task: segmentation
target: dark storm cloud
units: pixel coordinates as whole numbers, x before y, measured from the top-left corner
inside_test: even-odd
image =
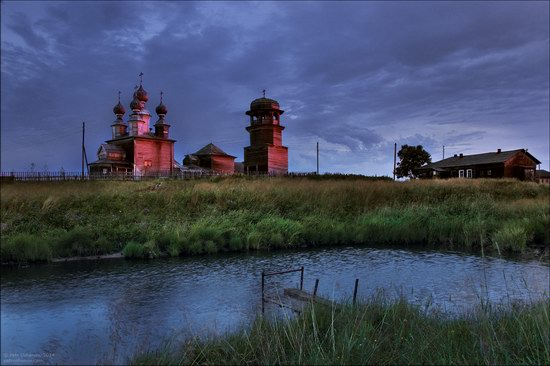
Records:
[[[78,167],[80,121],[87,121],[87,147],[91,161],[98,145],[109,136],[117,90],[121,90],[124,105],[128,105],[139,71],[145,72],[144,85],[151,95],[147,108],[153,112],[160,90],[164,91],[178,159],[212,141],[242,160],[242,148],[248,144],[246,110],[251,100],[260,96],[262,88],[286,110],[283,119],[285,144],[289,146],[290,170],[310,170],[315,163],[315,142],[321,141],[322,170],[382,174],[391,172],[393,143],[426,146],[438,157],[443,143],[452,152],[482,152],[500,148],[528,148],[548,167],[549,38],[548,3],[539,2],[286,2],[282,3],[258,2],[92,2],[28,4],[2,2],[2,169],[26,168],[31,161],[51,167]]]

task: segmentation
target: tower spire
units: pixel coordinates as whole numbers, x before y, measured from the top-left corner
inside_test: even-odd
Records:
[[[139,77],[140,75],[140,86],[142,86],[142,78],[144,74],[142,73],[144,72],[140,72]]]
[[[265,98],[266,91],[267,90],[263,89],[263,97]]]
[[[120,101],[121,91],[118,91],[118,103],[120,103]]]

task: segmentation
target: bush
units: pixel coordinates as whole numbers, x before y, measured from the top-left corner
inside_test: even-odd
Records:
[[[44,239],[31,234],[18,234],[8,240],[1,240],[1,254],[2,262],[7,262],[12,261],[19,262],[50,261],[52,257],[52,251],[48,244]]]
[[[61,235],[57,240],[53,239],[56,255],[64,257],[69,256],[80,256],[93,255],[97,254],[97,249],[93,237],[93,233],[88,227],[76,227],[71,230]]]
[[[160,253],[159,249],[156,244],[155,240],[150,240],[143,244],[143,257],[146,258],[155,258],[159,257]]]
[[[507,221],[500,230],[496,231],[492,236],[492,242],[498,251],[505,249],[518,252],[523,252],[526,246],[528,239],[528,234],[526,229],[521,221]]]
[[[123,253],[126,258],[144,258],[146,250],[142,244],[137,242],[131,241],[123,248]]]

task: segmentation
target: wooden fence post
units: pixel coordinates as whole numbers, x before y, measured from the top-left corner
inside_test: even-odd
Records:
[[[356,278],[355,283],[353,297],[353,304],[357,303],[356,302],[356,298],[357,296],[358,284],[359,280],[360,279]]]
[[[265,304],[264,297],[264,291],[265,275],[264,271],[262,271],[261,276],[261,282],[262,300],[262,315],[263,315],[265,310],[264,307],[264,302]]]
[[[301,270],[300,286],[300,290],[303,290],[303,286],[304,272],[304,268],[302,265]]]
[[[316,296],[317,291],[318,289],[319,279],[316,279],[314,288],[313,295],[312,297],[315,298]]]

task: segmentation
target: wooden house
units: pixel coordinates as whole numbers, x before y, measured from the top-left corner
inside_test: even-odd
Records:
[[[276,100],[265,98],[265,90],[264,97],[256,99],[251,103],[250,108],[246,113],[250,118],[250,125],[245,128],[250,133],[250,146],[244,148],[244,169],[245,173],[255,172],[279,175],[288,173],[288,148],[282,145],[282,133],[284,126],[280,125],[280,118],[284,111],[280,109],[279,103]]]
[[[535,175],[536,165],[541,162],[524,149],[505,151],[498,149],[496,152],[468,155],[459,154],[437,162],[431,163],[419,168],[419,176],[426,178],[515,178],[521,180],[535,180]]]
[[[116,174],[121,173],[135,175],[172,175],[174,171],[174,146],[175,140],[169,138],[169,130],[170,126],[165,120],[167,109],[162,100],[162,91],[161,94],[160,103],[156,108],[156,112],[159,118],[154,125],[154,130],[149,126],[151,115],[145,107],[148,100],[148,94],[140,83],[139,87],[134,93],[130,106],[132,113],[126,123],[122,118],[126,112],[124,107],[120,102],[120,92],[118,104],[112,109],[117,119],[112,123],[112,138],[100,146],[97,152],[97,160],[89,164],[90,174]]]
[[[184,166],[195,166],[211,170],[212,171],[225,174],[233,174],[235,171],[235,163],[234,161],[236,157],[228,154],[214,144],[210,143],[194,153],[186,155],[183,161]]]
[[[536,177],[538,182],[542,184],[545,184],[550,185],[550,172],[546,170],[542,170],[542,169],[536,171]]]

